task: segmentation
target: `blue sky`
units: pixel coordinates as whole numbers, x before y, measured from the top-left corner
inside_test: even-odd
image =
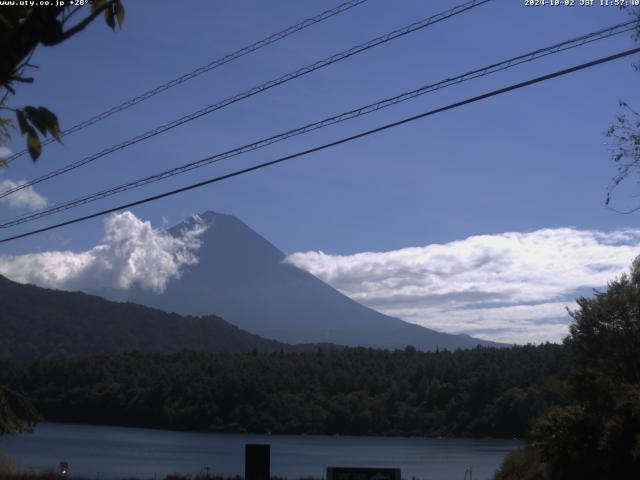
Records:
[[[212,210],[236,215],[288,254],[320,250],[335,255],[381,252],[459,241],[473,236],[567,228],[606,231],[637,228],[638,215],[619,215],[602,207],[607,184],[614,172],[603,134],[618,111],[620,98],[637,105],[639,73],[633,70],[630,59],[625,59],[452,111],[282,165],[131,210],[156,227],[172,225],[197,212]],[[35,190],[52,204],[222,151],[386,97],[622,21],[626,18],[616,7],[525,7],[522,0],[499,0],[298,79],[98,161],[91,166],[37,186]],[[58,114],[63,129],[157,85],[340,3],[336,1],[215,1],[163,2],[143,0],[125,2],[127,14],[123,30],[113,33],[100,21],[58,48],[39,48],[32,62],[38,65],[35,84],[20,87],[12,105],[45,105]],[[6,180],[30,179],[144,131],[374,37],[456,5],[453,1],[374,0],[171,90],[46,149],[35,166],[24,156],[1,175]],[[221,164],[205,168],[34,224],[39,226],[190,183],[260,161],[268,160],[513,83],[632,47],[632,38],[624,35],[425,96],[390,109],[297,138]],[[100,219],[0,246],[0,255],[13,255],[52,250],[84,251],[95,247],[105,233]],[[629,205],[638,200],[629,191],[615,198],[617,206]],[[0,208],[2,218],[23,212],[4,204]],[[21,138],[8,145],[14,151],[22,148]]]

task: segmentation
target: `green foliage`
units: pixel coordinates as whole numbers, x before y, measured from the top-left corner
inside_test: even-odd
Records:
[[[591,479],[640,478],[640,258],[633,262],[630,273],[610,283],[606,292],[595,292],[593,298],[578,298],[578,310],[570,312],[574,320],[565,343],[571,359],[570,392],[569,405],[553,407],[533,423],[529,436],[529,445],[520,458],[527,458],[519,472],[523,474],[532,467],[543,469],[550,479]],[[517,473],[517,462],[513,461],[510,468]]]
[[[10,457],[4,456],[0,454],[0,479],[7,478],[12,476],[16,473],[16,469],[15,460]]]
[[[14,129],[14,124],[12,120],[7,118],[0,117],[0,146],[6,144],[11,137],[11,130]],[[6,160],[0,156],[0,168],[4,168],[7,164]]]
[[[51,134],[56,140],[60,141],[60,127],[58,121],[57,116],[47,109],[43,107],[36,107],[28,106],[23,109],[16,110],[16,116],[21,134],[26,135],[28,149],[31,157],[34,162],[39,158],[42,146],[36,129],[44,136]]]
[[[566,342],[570,349],[580,376],[580,380],[589,384],[605,382],[605,385],[598,385],[599,389],[603,390],[620,383],[640,384],[640,257],[633,262],[630,274],[623,274],[621,278],[610,283],[606,292],[596,292],[592,298],[579,298],[577,302],[579,307],[577,311],[570,312],[575,322],[570,326],[570,335]]]
[[[112,30],[115,30],[116,22],[121,29],[124,22],[125,10],[120,0],[116,0],[109,2],[105,0],[94,0],[91,4],[91,8],[92,14],[96,14],[103,10],[105,22]]]
[[[548,480],[549,476],[546,465],[541,462],[539,450],[530,446],[511,453],[506,457],[501,466],[494,476],[494,480]]]
[[[15,96],[17,83],[32,83],[34,78],[24,76],[25,69],[35,67],[28,62],[38,45],[51,46],[58,45],[82,31],[100,15],[104,14],[105,23],[114,30],[117,22],[121,29],[126,15],[121,0],[95,0],[91,5],[90,13],[75,24],[69,26],[69,20],[78,10],[87,8],[80,6],[74,6],[72,2],[65,2],[67,5],[53,6],[31,5],[27,2],[0,10],[0,51],[4,52],[0,58],[0,88],[4,89],[0,108],[15,112],[21,133],[26,136],[26,142],[29,153],[34,162],[40,157],[42,145],[38,132],[43,136],[50,134],[59,142],[61,133],[57,118],[52,112],[43,107],[26,106],[20,110],[3,106],[10,94]],[[0,145],[5,144],[11,136],[9,119],[0,116]]]
[[[14,434],[29,431],[34,424],[41,418],[33,406],[30,400],[22,394],[7,387],[0,386],[0,435]]]
[[[482,348],[434,353],[405,350],[389,351],[359,348],[318,350],[314,353],[275,353],[213,354],[186,352],[170,355],[133,353],[119,356],[96,357],[66,361],[40,361],[26,365],[14,362],[0,363],[0,380],[34,398],[36,406],[47,420],[100,424],[111,424],[184,430],[229,432],[394,435],[523,437],[531,421],[552,405],[563,403],[567,361],[564,346],[548,344],[507,349]]]
[[[121,29],[124,21],[125,12],[121,2],[117,0],[108,7],[105,11],[105,18],[107,25],[109,25],[112,30],[116,30],[115,29],[116,20],[118,25]]]
[[[539,450],[546,466],[550,469],[553,478],[587,478],[591,470],[590,462],[583,462],[583,458],[590,458],[595,453],[592,448],[595,444],[596,420],[580,405],[570,405],[564,408],[554,407],[539,419],[535,423],[530,434],[531,445]]]

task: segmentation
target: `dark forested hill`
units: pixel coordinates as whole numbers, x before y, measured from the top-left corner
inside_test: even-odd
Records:
[[[43,361],[27,365],[0,362],[0,382],[26,394],[47,420],[205,431],[387,435],[467,436],[524,437],[530,421],[552,405],[562,404],[568,365],[566,349],[560,345],[549,345],[506,348],[478,348],[453,352],[423,353],[411,348],[394,351],[366,349],[319,350],[315,353],[231,354],[210,354],[187,352],[170,355],[138,354],[59,361]]]
[[[124,353],[130,351],[170,353],[188,349],[209,352],[248,352],[254,349],[267,352],[291,349],[288,345],[263,338],[240,329],[213,315],[202,317],[182,316],[135,304],[112,302],[98,297],[76,292],[65,292],[18,284],[0,276],[0,358],[27,359]]]

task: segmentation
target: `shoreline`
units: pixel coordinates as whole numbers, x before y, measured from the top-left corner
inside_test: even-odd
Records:
[[[168,428],[160,427],[115,424],[56,421],[50,421],[42,421],[32,427],[34,431],[40,425],[54,425],[111,428],[118,429],[130,429],[190,434],[204,434],[238,436],[259,436],[282,437],[311,437],[357,439],[370,438],[391,439],[403,438],[412,439],[439,440],[471,440],[488,441],[492,440],[501,441],[514,441],[525,442],[527,438],[511,437],[506,437],[442,436],[434,436],[399,434],[375,435],[339,434],[307,433],[298,433],[234,431],[194,430],[177,430]],[[27,432],[19,435],[28,435],[33,432]]]

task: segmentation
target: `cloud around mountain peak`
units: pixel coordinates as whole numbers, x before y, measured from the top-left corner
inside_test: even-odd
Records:
[[[110,215],[104,222],[105,233],[100,244],[85,252],[54,251],[13,256],[0,256],[0,273],[15,281],[66,290],[80,290],[106,288],[127,289],[136,284],[144,289],[162,293],[170,280],[181,276],[184,267],[198,262],[197,251],[201,244],[200,237],[207,227],[199,217],[195,216],[190,228],[182,231],[179,235],[173,236],[162,230],[154,229],[148,221],[142,221],[129,211]]]

